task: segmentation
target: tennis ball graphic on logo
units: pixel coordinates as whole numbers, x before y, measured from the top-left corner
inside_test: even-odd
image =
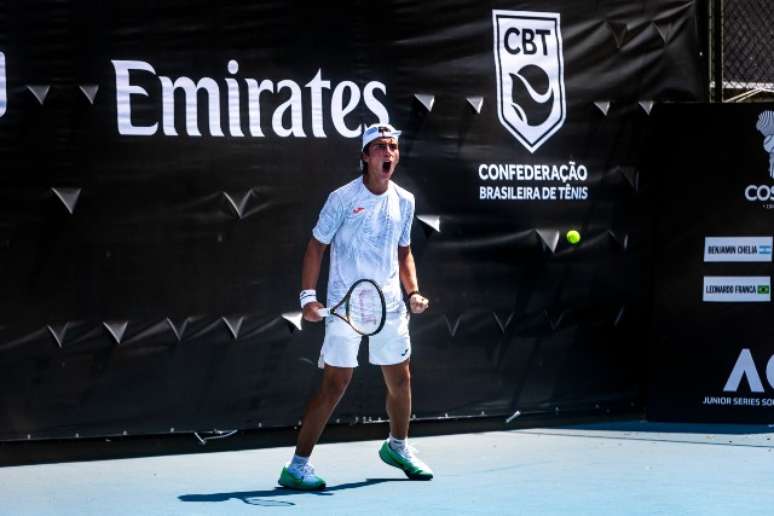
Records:
[[[581,235],[580,234],[577,230],[571,229],[566,234],[566,238],[569,243],[573,245],[575,245],[579,243],[581,239]]]
[[[537,127],[548,119],[554,106],[553,95],[548,74],[541,68],[535,65],[530,64],[521,68],[516,74],[509,73],[512,84],[512,105],[518,117],[529,126]]]

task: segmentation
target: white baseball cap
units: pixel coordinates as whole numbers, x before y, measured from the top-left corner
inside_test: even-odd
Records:
[[[392,138],[399,139],[402,132],[397,130],[390,124],[382,124],[378,123],[367,126],[362,135],[362,145],[361,150],[365,150],[366,146],[375,139],[382,138]]]

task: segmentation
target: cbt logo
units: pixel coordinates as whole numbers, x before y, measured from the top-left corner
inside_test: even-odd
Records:
[[[566,112],[562,44],[559,13],[493,10],[494,51],[497,76],[498,116],[502,125],[512,133],[532,154],[555,133],[564,123]]]
[[[5,56],[3,52],[0,52],[0,118],[5,114],[7,102],[6,97],[6,84],[5,61]]]

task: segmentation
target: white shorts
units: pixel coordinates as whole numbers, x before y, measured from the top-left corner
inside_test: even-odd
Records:
[[[368,337],[369,345],[369,363],[376,365],[392,365],[404,362],[411,356],[411,344],[408,327],[409,317],[407,313],[388,314],[384,327],[378,334]],[[325,322],[325,335],[318,363],[318,368],[324,368],[324,364],[339,367],[353,368],[358,366],[357,356],[362,336],[354,331],[348,324],[336,317],[328,317]]]

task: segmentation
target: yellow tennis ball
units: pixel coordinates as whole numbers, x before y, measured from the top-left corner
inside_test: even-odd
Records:
[[[580,233],[576,230],[572,229],[573,230],[569,230],[566,234],[566,238],[569,243],[573,245],[575,245],[579,243],[581,239],[581,237]]]

